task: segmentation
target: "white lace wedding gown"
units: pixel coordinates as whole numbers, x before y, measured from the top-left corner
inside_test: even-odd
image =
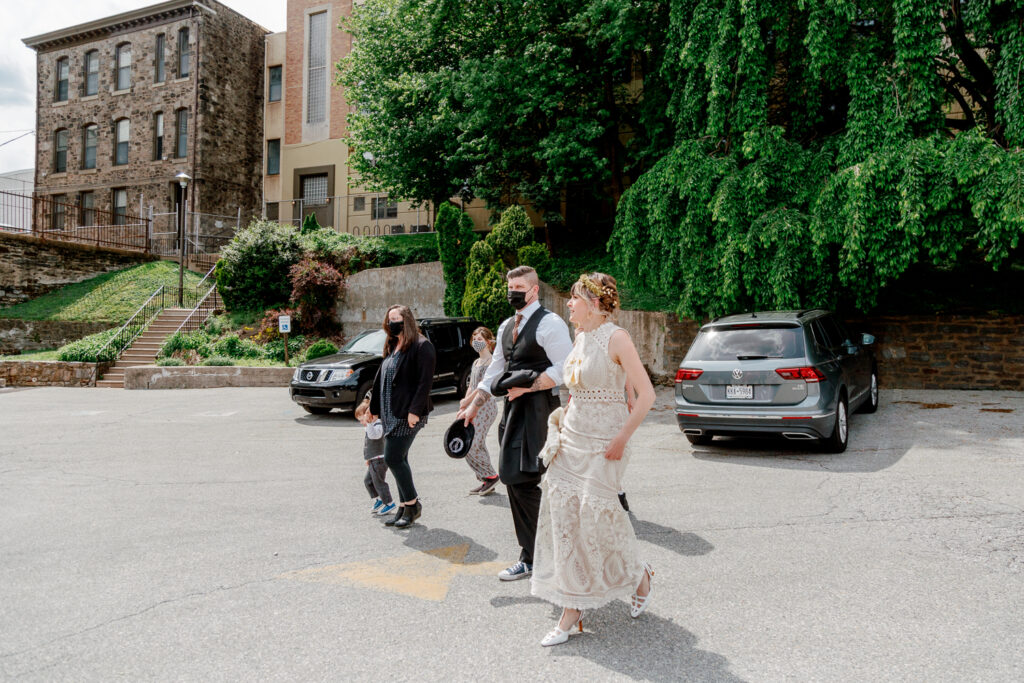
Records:
[[[606,323],[589,333],[579,332],[565,364],[564,381],[572,397],[564,415],[560,432],[549,429],[549,441],[559,439],[558,451],[544,477],[535,548],[531,593],[559,606],[575,609],[594,609],[616,599],[629,599],[643,575],[636,537],[627,513],[623,510],[617,496],[628,461],[629,447],[620,461],[606,460],[605,451],[628,417],[624,396],[625,370],[608,355],[608,343],[617,326]]]

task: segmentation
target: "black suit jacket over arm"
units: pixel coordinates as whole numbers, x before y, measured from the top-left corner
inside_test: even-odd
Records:
[[[409,346],[402,355],[392,384],[391,405],[394,417],[405,420],[410,413],[422,418],[434,409],[430,395],[432,386],[436,357],[435,350],[431,342],[422,336]],[[371,414],[380,416],[381,407],[381,388],[383,363],[375,378],[372,391],[370,409]]]

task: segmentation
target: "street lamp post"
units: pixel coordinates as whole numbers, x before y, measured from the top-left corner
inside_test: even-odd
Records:
[[[178,206],[178,229],[179,251],[179,276],[178,299],[178,308],[183,307],[183,279],[185,252],[185,210],[184,206],[188,184],[192,179],[186,172],[180,172],[175,177],[179,184],[181,191]]]
[[[379,194],[375,193],[375,196],[371,206],[375,222],[374,231],[379,235],[379,218],[378,214]],[[374,156],[371,152],[367,151],[362,154],[362,157],[370,164],[371,168],[375,168],[376,164],[376,160]]]

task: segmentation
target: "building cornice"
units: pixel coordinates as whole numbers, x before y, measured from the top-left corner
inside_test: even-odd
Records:
[[[220,10],[234,12],[228,8],[211,0],[168,0],[157,4],[47,33],[23,39],[23,43],[38,52],[49,50],[120,34],[151,25],[194,15],[193,9],[215,14]]]

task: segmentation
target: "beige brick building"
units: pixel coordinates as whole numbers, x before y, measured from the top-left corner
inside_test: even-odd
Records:
[[[157,212],[174,211],[179,191],[174,176],[183,170],[194,179],[187,198],[195,211],[233,216],[240,208],[244,217],[259,214],[263,139],[264,37],[268,31],[215,0],[170,0],[162,3],[23,40],[37,53],[37,130],[35,187],[39,196],[55,197],[78,208],[61,215],[59,228],[92,223],[101,212],[137,214],[152,207]]]
[[[384,194],[363,191],[356,183],[350,185],[348,159],[350,150],[345,139],[348,108],[342,88],[333,85],[336,63],[351,49],[351,36],[338,29],[340,19],[351,14],[353,0],[287,0],[287,30],[266,37],[265,108],[263,197],[266,217],[283,222],[299,222],[307,215],[315,212],[319,223],[346,232],[361,234],[398,234],[429,230],[433,224],[433,210],[429,207],[414,208],[409,203],[392,201]]]

